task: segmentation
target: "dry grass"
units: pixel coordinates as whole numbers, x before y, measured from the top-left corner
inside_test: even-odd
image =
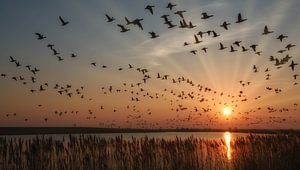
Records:
[[[66,139],[60,140],[56,140],[49,138],[19,139],[15,138],[11,139],[4,138],[0,138],[0,169],[20,169],[24,170],[29,169],[110,169],[181,169],[185,170],[202,169],[300,169],[300,136],[292,135],[271,135],[263,136],[251,135],[247,137],[242,137],[234,139],[231,143],[232,156],[229,161],[227,157],[227,148],[224,140],[209,140],[191,137],[186,139],[177,138],[173,140],[169,140],[148,138],[133,138],[130,140],[126,140],[121,137],[117,137],[113,139],[106,139],[93,136],[70,136]]]

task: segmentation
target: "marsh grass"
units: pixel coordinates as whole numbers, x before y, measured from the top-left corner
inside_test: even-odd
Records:
[[[116,138],[106,139],[94,136],[70,136],[59,141],[49,137],[37,137],[32,139],[10,138],[0,137],[0,169],[20,169],[24,170],[39,169],[39,170],[46,169],[102,169],[120,169],[129,170],[134,169],[138,170],[143,169],[180,169],[184,170],[203,169],[288,169],[300,169],[300,136],[292,135],[252,135],[245,137],[238,137],[231,141],[231,159],[229,160],[227,156],[227,148],[224,140],[211,140],[191,137],[186,139],[176,138],[172,140],[149,138],[139,138],[123,139],[121,136]]]

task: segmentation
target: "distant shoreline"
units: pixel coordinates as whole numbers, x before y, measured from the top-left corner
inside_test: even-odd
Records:
[[[30,135],[63,134],[94,134],[117,133],[140,133],[173,132],[224,132],[226,131],[242,133],[262,133],[266,134],[287,133],[300,134],[300,130],[298,129],[137,129],[115,128],[102,128],[82,127],[0,127],[0,135],[4,136],[5,135]]]

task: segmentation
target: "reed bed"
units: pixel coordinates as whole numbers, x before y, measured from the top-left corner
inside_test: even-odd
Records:
[[[95,169],[105,170],[106,169],[113,169],[130,170],[153,169],[157,170],[164,169],[180,169],[184,170],[213,169],[273,169],[300,169],[300,136],[296,135],[252,135],[236,138],[231,141],[231,159],[228,159],[226,142],[222,139],[212,140],[191,137],[186,139],[177,138],[170,140],[144,137],[140,138],[123,139],[122,136],[110,139],[106,139],[94,136],[75,136],[69,135],[68,137],[58,140],[48,137],[37,137],[29,139],[0,137],[0,169],[6,170],[15,169],[29,170],[34,169],[42,170],[45,169],[60,169],[64,170],[71,169],[80,169],[84,170]]]

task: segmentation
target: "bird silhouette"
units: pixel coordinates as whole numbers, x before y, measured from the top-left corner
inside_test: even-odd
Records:
[[[115,18],[110,16],[107,14],[105,14],[106,18],[107,18],[107,22],[111,22],[115,20]]]
[[[156,7],[152,5],[148,5],[144,8],[147,10],[149,10],[149,11],[153,16],[153,8]]]
[[[253,65],[253,68],[254,72],[258,72],[258,69],[256,65]]]
[[[238,18],[236,22],[237,23],[241,23],[247,20],[248,19],[243,19],[241,13],[238,14]]]
[[[259,45],[256,44],[254,44],[249,47],[252,48],[253,51],[256,52],[256,47]]]
[[[61,54],[54,49],[50,49],[53,51],[53,55],[58,55]]]
[[[71,55],[72,59],[73,58],[77,57],[77,55],[73,53]]]
[[[47,47],[50,47],[48,48],[53,49],[54,45],[55,44],[48,44]]]
[[[284,48],[287,48],[289,50],[293,47],[295,47],[297,45],[289,44]]]
[[[213,35],[214,38],[220,36],[220,34],[218,34],[214,31],[212,31]]]
[[[297,63],[296,63],[292,60],[290,65],[288,66],[291,67],[292,71],[294,71],[295,66],[299,64]]]
[[[179,28],[188,28],[189,26],[186,22],[184,18],[180,21],[180,25]]]
[[[264,28],[264,33],[263,31],[262,35],[266,35],[274,32],[275,31],[269,31],[268,26],[267,28],[267,24]]]
[[[239,47],[241,42],[243,41],[235,41],[233,44]]]
[[[129,28],[126,28],[122,25],[118,24],[117,27],[118,25],[121,29],[120,33],[121,32],[126,32],[130,30]]]
[[[287,50],[278,50],[277,53],[281,53],[281,54],[285,52]]]
[[[171,11],[173,8],[174,6],[175,8],[176,4],[168,3],[166,7],[167,9],[168,7]]]
[[[198,37],[194,34],[195,44],[201,43],[203,41],[199,41]]]
[[[182,11],[177,11],[173,14],[176,14],[182,18],[183,20],[184,18],[183,13],[187,11],[184,10],[180,10]]]
[[[127,23],[126,25],[131,25],[129,24],[137,25],[142,31],[143,29],[143,25],[142,27],[141,21],[144,19],[136,19],[132,21],[130,21],[126,16],[125,19]]]
[[[232,24],[228,23],[225,21],[225,23],[224,21],[222,25],[219,26],[222,27],[226,30],[228,30],[228,26]]]
[[[234,48],[231,44],[230,48],[230,52],[234,52],[238,50],[234,49]]]
[[[193,25],[192,22],[189,22],[188,28],[193,28],[197,26],[195,25]]]
[[[159,35],[158,35],[154,32],[149,32],[149,34],[150,34],[152,39],[159,37]]]
[[[12,56],[8,56],[10,57],[10,62],[16,62],[16,61]]]
[[[61,26],[65,26],[65,25],[69,24],[69,21],[65,21],[60,15],[59,18],[59,19],[61,23]]]
[[[167,18],[170,16],[165,14],[163,15],[159,18],[163,18],[165,22],[165,23],[171,21]]]
[[[188,42],[184,42],[184,46],[190,45]]]
[[[198,35],[202,38],[204,33],[201,31],[200,31],[196,34]]]
[[[205,12],[203,12],[202,15],[201,19],[208,19],[214,16],[215,15],[209,15]]]
[[[227,48],[228,47],[225,47],[222,43],[218,43],[220,44],[220,46],[219,50],[223,50]]]
[[[56,56],[58,60],[59,61],[63,61],[64,59],[62,57],[58,56]]]
[[[250,49],[248,49],[243,46],[242,47],[242,52],[245,52],[249,50]]]
[[[178,26],[173,24],[172,23],[171,21],[168,21],[164,23],[168,25],[168,28],[172,28]]]
[[[47,38],[46,37],[40,33],[35,32],[35,35],[37,35],[37,39],[40,40]]]
[[[282,43],[283,39],[288,38],[288,36],[286,36],[282,34],[278,36],[277,39],[279,39]]]
[[[191,50],[190,53],[194,54],[195,56],[197,51],[198,50]]]

